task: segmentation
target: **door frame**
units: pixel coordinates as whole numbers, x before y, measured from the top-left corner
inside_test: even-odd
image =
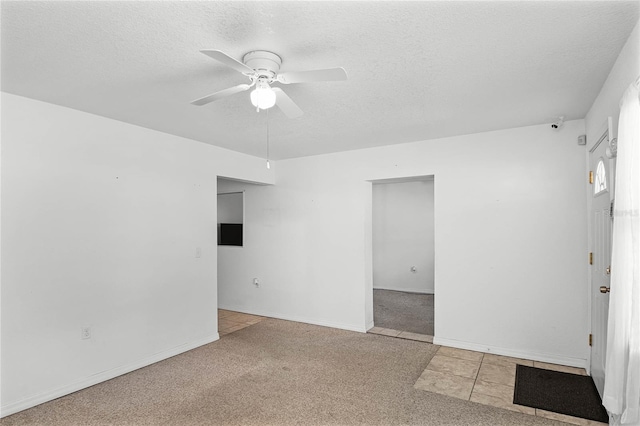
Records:
[[[364,290],[365,322],[365,332],[374,326],[373,315],[373,201],[373,183],[396,183],[414,181],[428,178],[434,182],[433,201],[434,233],[434,295],[436,294],[438,284],[437,273],[437,259],[438,247],[437,224],[437,187],[436,183],[437,177],[437,173],[427,173],[418,175],[389,178],[378,178],[368,179],[364,181],[365,199],[366,203],[365,210],[365,282]],[[434,298],[434,339],[436,335],[435,327],[437,314],[437,306]]]
[[[592,194],[593,188],[588,179],[588,175],[591,170],[590,154],[601,143],[605,143],[609,144],[614,133],[613,121],[613,117],[608,117],[597,133],[597,138],[591,145],[587,145],[585,162],[586,162],[585,190],[587,197],[587,252],[584,259],[588,259],[588,254],[592,249],[594,240],[593,236],[591,211],[593,198]],[[592,312],[594,295],[592,289],[592,268],[588,261],[586,262],[587,272],[587,310],[587,330],[590,335],[592,332]],[[615,186],[615,162],[609,159],[610,192],[610,197],[613,197]],[[586,363],[586,373],[591,376],[591,356],[592,350],[591,346],[587,344]]]

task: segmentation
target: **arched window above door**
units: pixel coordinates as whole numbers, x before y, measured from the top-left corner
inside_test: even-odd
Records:
[[[603,192],[607,191],[607,182],[606,169],[604,163],[604,159],[600,158],[597,165],[594,182],[594,195],[597,195]]]

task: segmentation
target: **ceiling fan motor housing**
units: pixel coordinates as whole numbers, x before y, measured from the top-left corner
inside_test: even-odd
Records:
[[[272,81],[279,70],[283,60],[277,55],[271,52],[265,51],[252,51],[243,56],[243,63],[249,67],[255,70],[260,77],[265,77]]]

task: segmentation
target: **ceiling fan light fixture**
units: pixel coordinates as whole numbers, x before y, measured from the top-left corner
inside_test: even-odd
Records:
[[[252,103],[256,108],[264,110],[268,109],[274,106],[276,102],[276,94],[270,87],[267,83],[263,81],[259,81],[256,86],[256,87],[250,94],[250,98]]]
[[[244,55],[242,62],[219,50],[211,49],[200,50],[205,55],[237,71],[251,80],[251,84],[242,84],[222,90],[192,101],[193,105],[202,106],[247,90],[255,86],[254,90],[250,94],[250,99],[253,105],[258,111],[262,109],[267,110],[275,105],[289,118],[298,118],[304,113],[287,94],[279,87],[271,88],[268,84],[273,83],[287,84],[326,81],[342,81],[347,80],[346,71],[342,68],[334,68],[303,71],[289,71],[281,73],[280,68],[283,59],[273,52],[257,50]]]

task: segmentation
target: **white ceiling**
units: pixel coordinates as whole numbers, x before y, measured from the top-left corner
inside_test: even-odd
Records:
[[[266,112],[256,113],[245,92],[203,107],[191,106],[190,101],[225,88],[248,82],[247,78],[198,52],[202,49],[220,49],[239,59],[247,52],[258,49],[272,51],[283,57],[282,71],[345,67],[350,80],[281,86],[306,113],[298,119],[287,119],[276,107],[269,111],[272,159],[288,158],[552,122],[560,114],[571,120],[584,117],[639,17],[640,2],[558,2],[138,2],[2,2],[2,90],[208,143],[244,153],[265,157]]]

